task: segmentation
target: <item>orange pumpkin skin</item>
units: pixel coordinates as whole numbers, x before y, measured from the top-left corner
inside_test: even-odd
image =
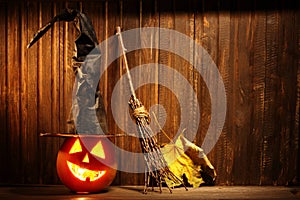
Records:
[[[116,162],[113,145],[109,142],[107,138],[103,138],[95,136],[77,136],[79,137],[66,138],[58,153],[57,158],[56,166],[58,175],[62,183],[71,190],[78,193],[95,193],[100,191],[109,186],[112,182],[116,175]]]

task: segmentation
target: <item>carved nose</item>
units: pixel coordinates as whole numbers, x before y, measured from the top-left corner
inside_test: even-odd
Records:
[[[84,158],[83,158],[82,162],[87,163],[89,163],[89,157],[87,153],[86,154]]]

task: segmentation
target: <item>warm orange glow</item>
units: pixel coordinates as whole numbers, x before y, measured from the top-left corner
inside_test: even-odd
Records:
[[[103,159],[105,159],[105,154],[102,143],[100,140],[94,147],[91,152],[91,154],[92,154],[99,157]]]
[[[96,171],[83,168],[71,162],[67,161],[67,164],[70,170],[75,177],[82,181],[91,181],[89,182],[95,181],[101,178],[106,172],[107,171]]]
[[[83,160],[82,161],[82,162],[87,163],[89,163],[89,159],[88,154],[86,154]]]
[[[74,143],[72,147],[69,152],[71,154],[79,152],[82,152],[82,148],[80,142],[80,141],[78,138]]]

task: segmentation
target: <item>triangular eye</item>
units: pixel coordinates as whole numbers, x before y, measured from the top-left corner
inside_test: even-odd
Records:
[[[78,138],[74,143],[72,147],[69,152],[69,154],[77,153],[78,152],[82,152],[82,148],[80,142],[80,141]]]
[[[103,159],[105,159],[105,154],[102,143],[100,140],[94,147],[91,152],[91,154],[92,154],[99,157]]]

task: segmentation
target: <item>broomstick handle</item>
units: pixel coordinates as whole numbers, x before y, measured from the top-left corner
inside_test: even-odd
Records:
[[[121,33],[121,29],[119,25],[116,29],[116,35],[118,36],[121,47],[123,57],[126,70],[128,79],[130,86],[131,93],[133,97],[134,100],[138,99],[136,98],[136,94],[134,89],[131,76],[129,70],[128,63],[126,55],[126,50],[124,46],[123,39]]]

